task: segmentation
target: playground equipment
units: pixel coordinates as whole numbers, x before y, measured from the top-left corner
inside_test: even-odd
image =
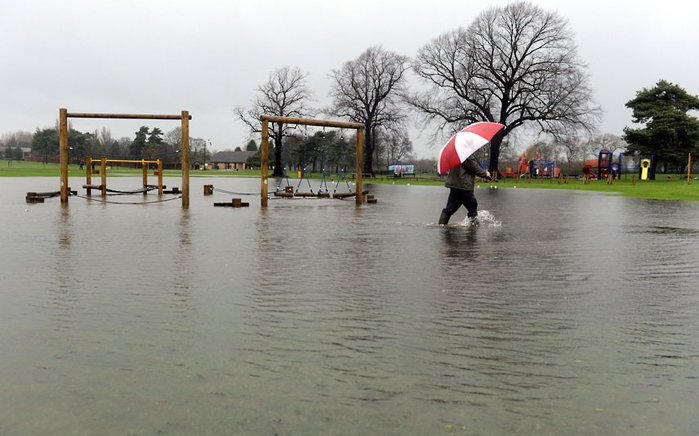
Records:
[[[327,127],[345,128],[357,130],[357,151],[356,164],[358,169],[362,168],[363,160],[363,150],[364,124],[358,123],[345,122],[325,120],[320,120],[262,115],[260,119],[262,123],[262,139],[260,148],[261,152],[261,206],[266,208],[268,204],[268,200],[269,140],[269,122]],[[362,172],[358,170],[356,180],[356,200],[356,205],[360,205],[365,201],[362,185],[363,185]]]
[[[582,169],[585,176],[589,179],[607,179],[611,175],[613,179],[619,179],[620,177],[622,161],[622,155],[620,152],[617,160],[614,160],[613,152],[607,148],[604,148],[600,150],[597,158],[587,159],[585,164]],[[592,171],[596,168],[596,172]]]
[[[297,187],[295,191],[295,195],[300,196],[314,196],[313,189],[311,185],[310,180],[306,171],[307,165],[307,150],[308,144],[307,129],[307,125],[304,130],[303,137],[303,153],[302,168],[299,172],[299,182]],[[304,180],[306,180],[308,186],[309,192],[300,192],[301,185]]]
[[[280,192],[282,183],[286,179],[286,185],[285,190],[284,188],[285,193],[293,192],[293,188],[290,183],[287,170],[288,160],[288,152],[289,148],[288,143],[288,137],[285,133],[282,145],[284,149],[283,154],[283,161],[282,176],[279,180],[278,184],[276,188],[276,192]]]
[[[341,136],[340,145],[340,151],[339,168],[337,180],[333,192],[334,197],[337,192],[338,187],[341,181],[344,181],[347,187],[349,193],[352,191],[349,181],[346,176],[345,165],[345,155],[344,140]]]
[[[528,161],[528,172],[532,178],[557,178],[560,174],[560,168],[557,167],[555,160],[550,160],[538,158]]]
[[[506,167],[505,172],[498,175],[499,177],[504,179],[509,178],[516,178],[523,177],[529,173],[529,162],[524,151],[518,159],[517,163],[517,167],[513,169],[512,167]]]
[[[288,135],[284,135],[284,144],[282,156],[283,160],[283,170],[275,191],[273,192],[274,196],[279,197],[291,198],[296,197],[313,197],[326,198],[331,197],[328,186],[327,178],[328,174],[326,166],[327,154],[327,140],[324,126],[322,135],[314,135],[315,138],[320,138],[321,152],[321,176],[320,185],[315,192],[308,174],[307,168],[309,164],[308,152],[309,146],[307,130],[304,130],[303,139],[302,169],[297,171],[298,185],[294,189],[289,180],[287,162],[290,148],[288,142]],[[340,158],[341,166],[338,172],[338,182],[332,195],[335,198],[346,198],[357,194],[351,193],[352,189],[344,174],[344,142],[340,140]],[[349,193],[337,193],[337,187],[342,179],[346,181]],[[300,189],[305,179],[309,190],[302,192]],[[286,181],[286,186],[282,186],[285,179]]]
[[[96,118],[119,119],[148,119],[171,120],[181,120],[182,156],[182,208],[189,208],[189,121],[191,118],[188,111],[182,111],[180,115],[124,114],[80,113],[69,113],[66,108],[59,109],[59,141],[60,163],[60,195],[61,203],[67,203],[69,195],[68,184],[68,118]],[[106,177],[104,170],[102,170],[103,177]],[[102,185],[106,186],[106,180],[104,180]],[[163,172],[159,170],[159,175]],[[88,169],[92,167],[89,164]]]
[[[642,180],[648,180],[651,176],[651,170],[653,162],[653,155],[647,157],[641,156],[639,163],[640,171],[639,178]]]
[[[90,196],[92,189],[100,189],[103,196],[107,195],[107,191],[111,191],[107,187],[107,163],[132,163],[141,164],[143,171],[143,190],[124,192],[119,190],[118,193],[142,193],[145,195],[149,191],[157,188],[159,196],[163,194],[163,165],[161,159],[153,160],[145,160],[109,159],[103,156],[100,160],[101,185],[98,186],[92,185],[92,169],[93,159],[90,157],[86,157],[86,184],[83,186],[86,190],[88,196]],[[148,185],[148,165],[152,163],[157,165],[158,185]],[[117,192],[112,189],[111,192]]]
[[[319,195],[329,195],[326,177],[326,170],[325,166],[326,160],[326,148],[327,144],[325,132],[325,127],[323,127],[322,142],[321,168],[321,180],[319,188]],[[322,191],[324,187],[324,192]]]

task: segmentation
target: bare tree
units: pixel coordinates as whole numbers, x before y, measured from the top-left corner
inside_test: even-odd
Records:
[[[467,29],[460,28],[442,35],[420,49],[414,64],[415,73],[429,86],[427,90],[408,97],[408,101],[424,119],[426,125],[437,123],[437,133],[445,128],[460,129],[465,124],[480,121],[498,122],[507,126],[491,140],[489,170],[497,172],[501,140],[515,129],[526,126],[551,135],[557,140],[572,136],[581,131],[592,133],[602,111],[594,103],[585,64],[578,58],[576,45],[567,21],[555,12],[548,12],[531,3],[517,2],[503,7],[494,7],[480,14]]]
[[[625,141],[619,136],[609,133],[606,133],[593,137],[588,143],[587,154],[597,157],[600,151],[604,148],[608,149],[613,153],[622,153],[626,151],[627,145]]]
[[[400,162],[411,158],[411,154],[413,150],[413,144],[408,135],[407,130],[389,131],[383,131],[376,137],[376,147],[377,151],[381,151],[380,155],[384,157],[387,165]]]
[[[333,100],[332,107],[327,111],[332,115],[348,119],[354,122],[365,124],[365,138],[363,172],[373,172],[373,160],[376,134],[379,128],[400,130],[406,118],[401,108],[400,95],[405,92],[405,72],[409,65],[409,58],[385,50],[378,45],[369,48],[356,59],[345,63],[339,70],[333,70],[331,76],[334,81],[330,94]]]
[[[128,150],[132,143],[132,139],[128,137],[121,137],[116,143],[116,147],[113,143],[112,154],[126,156],[128,155]]]
[[[307,86],[306,80],[308,75],[299,69],[286,66],[273,71],[270,75],[268,81],[257,88],[258,95],[249,109],[239,106],[234,109],[236,116],[250,128],[251,135],[261,132],[260,115],[271,115],[285,117],[297,117],[301,118],[314,115],[314,111],[309,105],[312,100],[312,92]],[[283,177],[282,152],[282,141],[288,127],[280,123],[270,123],[270,135],[275,143],[274,156],[274,166],[273,177]]]

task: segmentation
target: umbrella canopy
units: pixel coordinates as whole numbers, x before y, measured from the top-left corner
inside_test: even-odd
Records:
[[[466,127],[455,134],[443,147],[440,151],[438,158],[438,173],[442,174],[454,167],[460,164],[479,149],[490,141],[494,135],[504,127],[503,124],[488,122],[477,122]]]

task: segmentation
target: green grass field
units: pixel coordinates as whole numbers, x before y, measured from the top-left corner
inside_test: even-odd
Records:
[[[633,175],[627,174],[609,184],[603,180],[593,180],[588,184],[584,184],[582,180],[572,179],[567,183],[561,183],[557,180],[521,180],[507,179],[496,182],[481,182],[480,187],[493,185],[499,188],[534,189],[558,189],[584,191],[605,192],[611,195],[654,199],[699,201],[699,181],[691,179],[687,182],[687,175],[657,175],[657,181],[633,181]],[[12,161],[0,160],[0,177],[59,177],[59,165],[54,163],[44,164],[40,162]],[[403,178],[383,177],[365,179],[365,183],[375,183],[405,185],[443,185],[444,181],[432,175]],[[198,170],[190,170],[190,177],[260,177],[260,170],[223,171],[215,170],[202,171]],[[109,170],[109,177],[142,177],[142,170],[137,168],[114,167]],[[69,165],[69,176],[74,177],[84,176],[85,170],[81,171],[77,165]],[[182,173],[178,170],[164,170],[164,177],[179,177]],[[308,178],[319,179],[320,174],[311,174]],[[335,177],[325,175],[329,182]],[[154,174],[150,169],[149,177]],[[293,176],[289,180],[298,180]]]

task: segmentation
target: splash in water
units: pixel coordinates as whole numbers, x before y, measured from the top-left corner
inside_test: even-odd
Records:
[[[489,227],[487,228],[501,227],[502,222],[497,220],[493,214],[486,210],[480,210],[478,217],[478,222],[476,225],[467,217],[460,221],[454,220],[446,225],[449,227]],[[435,227],[439,228],[445,226],[440,224],[434,223],[429,223],[426,227]]]
[[[462,221],[458,221],[454,222],[453,226],[468,227],[478,226],[483,227],[501,227],[502,224],[501,221],[496,220],[495,216],[487,210],[480,210],[477,219],[477,224],[475,224],[466,216]]]

